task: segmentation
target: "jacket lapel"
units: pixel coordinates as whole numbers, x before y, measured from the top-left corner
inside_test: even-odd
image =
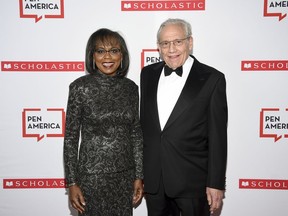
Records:
[[[194,62],[186,81],[185,85],[184,86],[172,112],[163,130],[167,129],[187,108],[193,104],[193,101],[200,91],[208,78],[207,75],[209,74],[202,74],[201,76],[201,64],[197,59],[192,56],[194,58]]]
[[[153,120],[157,126],[160,132],[161,130],[161,129],[158,112],[157,97],[157,95],[158,85],[161,73],[164,66],[164,62],[159,64],[158,64],[153,68],[154,70],[151,74],[151,76],[153,76],[148,84],[148,88],[151,89],[147,92],[151,92],[151,95],[148,95],[149,100],[148,104],[151,104],[150,109],[150,111],[149,111]]]

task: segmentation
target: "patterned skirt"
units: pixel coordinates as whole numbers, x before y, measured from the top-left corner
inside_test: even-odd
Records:
[[[133,170],[123,172],[119,173],[106,174],[99,176],[81,176],[80,181],[81,179],[80,187],[83,193],[86,202],[85,211],[83,214],[79,214],[79,216],[132,216],[133,210],[132,202],[133,194],[134,172]]]

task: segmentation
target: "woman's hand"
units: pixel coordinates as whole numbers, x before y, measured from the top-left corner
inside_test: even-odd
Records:
[[[85,210],[84,208],[86,204],[82,193],[80,187],[76,185],[74,185],[69,187],[69,199],[72,206],[74,208],[80,213],[82,214]]]
[[[134,186],[133,201],[133,206],[136,206],[141,200],[143,196],[144,191],[143,186],[143,181],[140,179],[136,179],[134,182]]]

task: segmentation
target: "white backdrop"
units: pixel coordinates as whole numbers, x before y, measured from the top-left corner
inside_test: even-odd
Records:
[[[229,0],[188,0],[152,1],[90,0],[83,1],[69,0],[0,0],[0,59],[1,63],[0,82],[0,216],[38,215],[45,216],[57,215],[62,216],[76,214],[68,205],[68,198],[64,187],[62,157],[64,120],[69,84],[75,79],[85,74],[83,65],[86,44],[89,37],[95,30],[104,27],[119,31],[125,38],[130,51],[131,65],[128,76],[139,85],[141,66],[157,61],[156,42],[156,33],[159,26],[166,18],[175,17],[186,19],[192,24],[194,43],[194,54],[198,60],[215,67],[226,75],[229,112],[229,142],[226,196],[221,216],[287,216],[288,184],[288,105],[287,100],[288,84],[288,16],[288,6],[286,1],[258,0],[233,1]],[[134,212],[135,216],[147,215],[144,199],[142,203]]]

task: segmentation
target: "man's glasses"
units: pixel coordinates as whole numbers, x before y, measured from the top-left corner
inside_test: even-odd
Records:
[[[99,57],[103,57],[107,54],[105,53],[109,53],[110,56],[115,57],[119,56],[121,54],[121,50],[118,48],[111,48],[110,50],[106,50],[102,48],[98,48],[100,49],[96,49],[95,52],[96,56]]]
[[[171,43],[175,46],[181,46],[183,45],[185,40],[189,38],[190,38],[190,36],[183,39],[178,39],[171,41],[163,41],[158,43],[160,47],[164,49],[169,47]]]

